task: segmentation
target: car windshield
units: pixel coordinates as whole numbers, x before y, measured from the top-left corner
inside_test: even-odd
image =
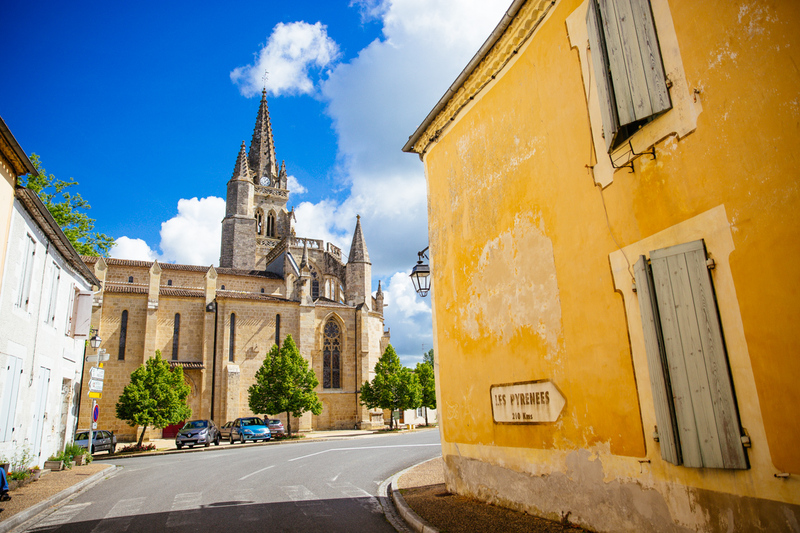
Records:
[[[281,421],[279,420],[270,420],[269,423],[270,426],[273,426],[282,425]]]
[[[208,424],[207,425],[207,421],[201,420],[197,420],[195,421],[191,421],[186,423],[183,429],[189,429],[206,428]]]
[[[76,434],[75,440],[88,440],[88,432],[83,432]]]
[[[261,419],[257,418],[247,418],[241,420],[241,426],[251,426],[264,425],[263,421]]]

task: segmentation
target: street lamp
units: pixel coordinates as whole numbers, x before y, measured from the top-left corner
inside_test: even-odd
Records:
[[[428,293],[430,289],[430,269],[429,265],[423,263],[423,258],[428,258],[425,254],[429,247],[428,247],[417,253],[419,258],[417,263],[412,270],[410,276],[416,292],[422,297],[425,297]]]
[[[94,350],[98,349],[102,341],[98,334],[98,330],[93,328],[92,328],[90,332],[95,334],[90,338],[90,345]]]

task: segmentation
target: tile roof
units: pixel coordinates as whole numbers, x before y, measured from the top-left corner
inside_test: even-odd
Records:
[[[173,368],[179,366],[185,369],[204,369],[205,367],[203,362],[199,361],[188,361],[174,360],[170,360],[169,363]]]
[[[183,289],[179,288],[165,287],[161,286],[158,293],[162,296],[187,297],[197,297],[204,298],[206,293],[202,290]]]
[[[283,279],[283,277],[274,273],[261,270],[245,270],[229,268],[215,268],[217,274],[254,277],[273,279]],[[187,271],[206,273],[212,266],[191,265],[166,263],[159,262],[159,266],[164,270]],[[146,261],[110,258],[104,258],[107,265],[135,267],[151,268],[154,262],[152,261]],[[85,256],[80,257],[87,265],[92,265],[98,261],[99,257]]]
[[[104,289],[104,292],[117,293],[140,294],[148,294],[148,287],[139,285],[125,284],[110,283],[106,282]]]

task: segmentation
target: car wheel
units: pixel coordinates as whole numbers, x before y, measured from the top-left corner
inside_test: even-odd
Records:
[[[219,446],[220,444],[220,437],[221,436],[217,435],[214,442],[215,446]]]
[[[232,433],[231,433],[229,438],[229,442],[232,446],[235,443],[234,438]]]
[[[212,442],[208,439],[207,439],[204,445],[204,447],[209,447],[211,443]]]
[[[182,444],[177,444],[176,446],[178,450],[182,449],[183,444],[182,446]]]
[[[245,438],[243,434],[240,435],[240,440],[241,444],[245,444],[246,443]]]

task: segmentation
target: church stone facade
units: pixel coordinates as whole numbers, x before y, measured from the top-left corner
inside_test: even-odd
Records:
[[[371,262],[358,218],[346,264],[340,248],[320,240],[296,236],[292,226],[294,211],[286,209],[289,195],[285,162],[278,167],[267,101],[263,93],[249,150],[242,144],[227,190],[226,214],[222,224],[220,268],[89,257],[82,258],[101,282],[101,289],[95,294],[92,321],[110,358],[105,364],[105,380],[98,427],[115,431],[121,440],[132,439],[139,430],[115,418],[115,405],[132,372],[158,351],[174,366],[181,366],[192,391],[188,400],[194,418],[211,418],[219,425],[236,418],[253,414],[248,407],[248,390],[269,349],[291,335],[320,382],[316,391],[324,407],[319,417],[308,413],[292,421],[293,430],[368,428],[384,425],[381,411],[371,412],[360,404],[359,385],[372,378],[373,367],[389,342],[389,332],[384,330],[382,290],[379,283],[375,297],[371,292]],[[83,394],[80,427],[89,427],[91,400]],[[84,391],[88,390],[89,362],[84,368]],[[151,437],[161,437],[161,430],[150,430]],[[286,423],[284,412],[273,415]]]

